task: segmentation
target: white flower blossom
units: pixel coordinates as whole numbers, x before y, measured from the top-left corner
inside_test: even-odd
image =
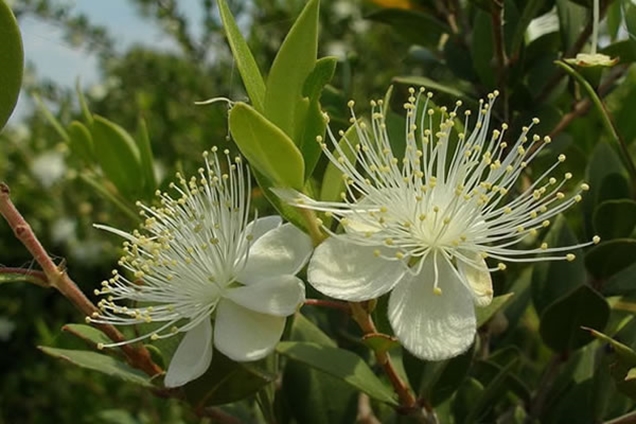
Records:
[[[126,239],[120,266],[127,271],[126,275],[114,271],[111,279],[102,283],[102,288],[95,293],[105,296],[99,303],[100,312],[88,318],[88,322],[121,325],[160,323],[153,331],[133,339],[99,347],[112,347],[149,338],[154,340],[171,336],[177,333],[185,333],[169,364],[164,383],[167,387],[177,387],[201,376],[208,368],[212,358],[213,346],[234,361],[252,361],[262,358],[273,351],[283,332],[286,317],[294,313],[304,300],[304,283],[294,275],[305,265],[312,251],[311,239],[291,224],[282,224],[279,216],[260,218],[249,223],[250,188],[249,171],[237,157],[233,163],[226,150],[228,168],[225,172],[214,148],[211,155],[205,153],[205,169],[199,169],[199,176],[187,181],[178,175],[180,182],[170,186],[178,195],[175,199],[166,193],[157,192],[162,206],[154,207],[138,204],[146,218],[141,230],[130,234],[111,227],[96,225]]]
[[[520,136],[511,145],[504,141],[506,126],[490,131],[489,122],[497,91],[481,102],[476,121],[470,130],[470,111],[466,111],[462,129],[458,114],[461,101],[452,112],[442,106],[440,123],[429,103],[432,94],[412,89],[406,108],[406,146],[403,158],[395,157],[386,127],[382,101],[372,102],[371,126],[357,118],[350,101],[351,120],[357,136],[348,138],[341,132],[344,141],[341,145],[329,128],[328,133],[335,150],[331,152],[321,137],[317,138],[329,160],[342,172],[346,189],[342,194],[342,202],[318,201],[291,190],[274,189],[281,198],[299,207],[322,211],[338,220],[344,232],[334,233],[326,229],[332,236],[316,248],[308,268],[308,281],[319,291],[328,296],[349,301],[363,301],[376,298],[392,290],[388,306],[388,316],[395,334],[407,350],[424,360],[442,360],[465,352],[473,342],[476,331],[475,306],[488,306],[493,296],[490,271],[505,269],[503,261],[522,262],[553,260],[574,260],[571,250],[591,243],[565,247],[550,247],[545,243],[536,249],[520,250],[512,248],[523,239],[550,225],[550,219],[582,199],[581,193],[590,187],[582,183],[573,195],[567,196],[560,190],[573,175],[566,173],[559,179],[550,175],[565,159],[564,154],[543,174],[515,191],[515,186],[527,166],[551,140],[530,134],[532,125],[523,128]],[[486,257],[498,262],[491,268],[486,264]]]

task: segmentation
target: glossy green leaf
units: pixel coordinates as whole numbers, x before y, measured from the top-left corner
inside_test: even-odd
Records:
[[[513,361],[503,367],[498,368],[497,374],[489,381],[480,397],[476,401],[469,405],[469,412],[464,422],[469,423],[474,423],[479,422],[481,417],[495,404],[496,400],[502,397],[508,390],[509,377],[513,369],[516,365],[516,361]]]
[[[439,45],[442,34],[452,34],[452,29],[442,21],[429,14],[415,10],[410,10],[394,8],[384,8],[368,14],[365,18],[375,21],[384,23],[390,25],[393,30],[408,42],[412,44],[425,46],[431,48],[435,48]]]
[[[577,349],[594,340],[590,335],[581,329],[582,326],[599,329],[604,329],[609,317],[610,308],[607,302],[598,292],[586,285],[582,285],[559,299],[547,307],[541,315],[540,330],[541,337],[550,348],[559,352],[566,352]]]
[[[78,121],[72,121],[67,128],[67,132],[69,139],[69,147],[72,153],[76,155],[87,163],[92,163],[95,157],[92,136],[90,130],[82,123]]]
[[[257,64],[230,11],[226,0],[218,0],[219,11],[231,50],[247,92],[254,107],[258,111],[263,113],[264,109],[265,91],[265,83]]]
[[[146,122],[142,116],[138,120],[137,136],[135,139],[140,155],[141,175],[143,179],[143,185],[146,199],[152,198],[157,188],[157,183],[154,170],[153,161],[154,163],[152,148]]]
[[[298,361],[343,380],[352,386],[367,394],[372,398],[391,405],[398,405],[391,389],[382,383],[361,358],[350,351],[309,342],[280,342],[276,348],[279,353],[293,360]]]
[[[586,265],[590,271],[595,277],[603,279],[611,276],[628,267],[636,262],[636,240],[632,239],[614,239],[600,244],[590,249],[585,258]]]
[[[278,186],[294,188],[298,190],[302,190],[304,179],[304,164],[302,155],[289,137],[280,129],[249,105],[239,102],[234,105],[230,111],[229,118],[229,125],[232,136],[242,153],[250,163],[252,167],[256,169]]]
[[[611,239],[628,237],[632,232],[636,226],[636,202],[629,199],[622,199],[618,200],[611,200],[605,201],[598,206],[594,213],[594,226],[596,234],[600,236],[602,240],[606,241]]]
[[[508,293],[500,296],[494,297],[492,301],[488,306],[476,308],[477,326],[478,328],[485,324],[491,318],[499,311],[502,310],[511,299],[515,293]]]
[[[574,249],[571,253],[575,254],[575,260],[571,261],[562,260],[538,262],[534,267],[532,277],[532,298],[536,309],[540,313],[550,304],[574,288],[584,284],[586,277],[585,265],[581,249]],[[550,247],[556,247],[576,245],[578,242],[563,217],[558,217],[552,225],[544,240]]]
[[[624,22],[628,33],[631,39],[636,40],[636,5],[630,0],[621,0],[620,3],[621,3]]]
[[[623,296],[636,294],[636,263],[633,264],[613,274],[602,286],[602,291],[605,296],[610,296],[621,295]]]
[[[3,128],[12,113],[17,102],[21,86],[23,70],[24,55],[21,36],[17,22],[9,6],[4,0],[0,0],[0,41],[0,87],[0,130]]]
[[[305,82],[303,89],[303,96],[308,97],[308,105],[304,119],[304,123],[299,145],[301,151],[305,162],[305,180],[311,176],[321,154],[321,149],[319,143],[315,140],[319,136],[324,138],[327,124],[320,105],[320,99],[323,87],[330,82],[333,77],[337,63],[337,59],[333,57],[326,57],[318,60],[314,69]]]
[[[481,84],[490,90],[496,88],[496,72],[494,66],[494,47],[492,41],[492,22],[489,14],[482,11],[477,11],[475,17],[472,38],[471,51],[473,55],[473,61],[472,66],[479,78]]]
[[[622,393],[630,397],[632,401],[636,401],[636,380],[626,378],[629,374],[630,370],[636,367],[636,352],[625,344],[621,343],[602,333],[592,329],[586,329],[595,337],[604,342],[610,347],[603,352],[606,358],[607,370],[611,375],[618,390]]]
[[[547,0],[529,0],[524,3],[523,10],[518,22],[514,27],[514,35],[511,42],[511,53],[516,55],[523,44],[527,29],[531,21],[538,16],[538,13],[543,7]],[[508,25],[507,19],[505,24]]]
[[[411,355],[408,351],[404,351],[402,358],[405,371],[411,385],[421,398],[425,399],[434,407],[441,404],[455,393],[465,379],[472,364],[475,353],[475,347],[474,345],[466,352],[453,358],[443,361],[424,361]]]
[[[100,116],[95,115],[91,131],[94,144],[96,158],[106,176],[123,195],[134,195],[139,192],[141,181],[141,171],[139,150],[135,142],[128,132],[118,125]]]
[[[90,351],[62,349],[40,346],[39,349],[49,355],[72,363],[81,367],[97,371],[106,374],[124,381],[147,387],[153,386],[148,376],[124,363],[110,356]]]
[[[67,324],[62,327],[62,331],[68,332],[76,336],[95,345],[102,344],[107,344],[112,342],[106,335],[96,328],[88,325],[80,324]]]
[[[354,388],[340,379],[295,361],[288,361],[284,369],[282,391],[293,417],[297,422],[311,424],[334,423],[345,423],[354,422],[357,414],[357,405],[358,391]],[[312,342],[336,348],[334,341],[306,317],[299,313],[294,316],[290,338],[297,341]]]
[[[254,394],[264,386],[274,381],[277,377],[259,368],[263,361],[252,363],[240,363],[234,362],[219,352],[215,350],[213,354],[212,362],[204,375],[186,385],[184,389],[187,401],[197,409],[234,402]]]
[[[302,98],[303,87],[307,78],[316,65],[318,33],[319,0],[309,0],[287,35],[274,60],[267,79],[264,107],[264,115],[297,144],[301,141],[296,138],[305,120],[299,121],[299,103]]]
[[[618,58],[620,64],[627,64],[631,63],[636,62],[636,39],[630,39],[626,40],[621,40],[611,44],[607,46],[600,50],[600,53],[610,56],[612,58]]]

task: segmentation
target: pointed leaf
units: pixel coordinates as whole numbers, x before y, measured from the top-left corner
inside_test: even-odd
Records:
[[[384,385],[361,358],[350,351],[309,342],[280,342],[277,347],[277,351],[290,359],[301,362],[341,379],[377,400],[392,405],[398,405],[391,389]]]
[[[636,225],[636,202],[630,199],[621,199],[617,200],[609,200],[605,201],[598,206],[594,213],[594,226],[596,233],[605,241],[615,238],[624,237],[630,235]]]
[[[604,329],[609,317],[610,308],[606,300],[592,288],[586,285],[582,285],[559,299],[547,307],[541,315],[540,330],[541,337],[550,348],[558,352],[567,352],[579,348],[592,341],[592,337],[581,329],[582,326],[599,329]]]
[[[21,86],[23,70],[24,55],[22,41],[18,25],[16,20],[8,4],[4,1],[0,0],[0,41],[0,87],[0,130],[3,128],[12,113],[17,102]]]
[[[91,326],[82,324],[67,324],[62,327],[62,331],[68,332],[76,336],[95,345],[103,344],[107,344],[112,342],[106,335],[99,330]]]
[[[484,307],[476,308],[477,327],[479,328],[483,325],[507,304],[511,299],[514,293],[508,293],[503,295],[495,297],[489,305]]]
[[[601,279],[610,277],[628,267],[636,262],[636,240],[632,239],[615,239],[605,242],[603,242],[591,248],[585,257],[585,262],[587,267],[594,276]]]
[[[150,382],[150,378],[140,371],[131,367],[125,363],[106,355],[90,351],[62,349],[40,346],[39,349],[51,356],[68,361],[83,368],[87,368],[93,370],[109,375],[124,381],[140,385],[146,387],[153,387],[152,383]]]
[[[153,153],[151,144],[145,119],[139,116],[137,134],[136,140],[140,155],[140,163],[143,179],[146,199],[152,198],[157,188],[157,183],[154,170],[153,161]]]
[[[104,173],[122,194],[134,194],[138,192],[140,188],[140,179],[141,169],[138,149],[135,142],[128,132],[118,125],[100,116],[95,115],[93,125],[91,129],[94,145],[96,158]]]
[[[274,381],[276,376],[258,368],[263,362],[251,363],[235,363],[215,349],[210,366],[205,374],[185,386],[185,390],[187,401],[198,409],[210,406],[229,403],[243,399],[257,392],[265,385]]]
[[[87,125],[92,125],[93,121],[93,117],[91,113],[87,103],[83,92],[81,88],[80,80],[79,77],[76,81],[76,91],[80,105],[80,108],[82,112],[82,115]]]
[[[249,105],[239,102],[234,105],[230,111],[229,118],[229,124],[231,133],[242,154],[246,157],[252,166],[271,180],[278,186],[294,188],[298,190],[302,190],[304,178],[304,165],[302,155],[298,149],[287,135]]]
[[[218,0],[219,11],[233,55],[247,92],[254,107],[258,111],[262,113],[264,108],[265,88],[265,84],[257,64],[230,11],[226,0]]]
[[[67,132],[69,139],[69,147],[72,153],[76,155],[87,163],[93,163],[94,157],[95,157],[92,136],[89,130],[85,125],[78,121],[72,121],[67,128]]]
[[[309,0],[287,35],[274,60],[267,81],[264,106],[264,113],[267,118],[298,144],[300,140],[296,139],[297,130],[304,122],[296,122],[298,105],[302,97],[302,91],[306,80],[316,65],[318,29],[319,0]]]

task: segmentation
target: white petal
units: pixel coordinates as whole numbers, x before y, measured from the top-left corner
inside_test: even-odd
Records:
[[[205,373],[211,362],[213,349],[212,340],[212,328],[210,319],[206,318],[199,324],[188,331],[183,338],[173,356],[169,365],[164,381],[165,387],[179,387],[199,377]]]
[[[244,307],[256,312],[279,316],[287,316],[293,314],[297,308],[304,300],[305,291],[304,285],[300,279],[291,275],[282,275],[284,276],[271,277],[254,284],[230,289],[226,292],[225,297]]]
[[[247,224],[244,231],[245,235],[251,235],[253,243],[259,238],[266,233],[280,226],[282,222],[282,218],[277,215],[268,216],[259,218]]]
[[[460,274],[464,278],[466,283],[472,288],[475,304],[481,307],[489,305],[491,303],[493,296],[492,280],[485,261],[480,255],[476,254],[471,259],[478,263],[477,266],[466,263],[460,260],[457,261],[457,267]]]
[[[234,361],[253,361],[263,358],[273,351],[283,332],[286,318],[255,312],[245,308],[227,299],[222,299],[218,304],[214,333],[214,345],[222,353]]]
[[[316,248],[308,268],[307,277],[312,286],[322,293],[330,297],[352,301],[362,301],[376,298],[392,289],[406,272],[406,267],[399,261],[392,261],[376,257],[374,252],[378,248],[356,245],[348,242],[338,237],[331,237]]]
[[[271,277],[285,275],[294,275],[306,264],[313,248],[311,238],[291,224],[287,223],[269,231],[254,242],[249,251],[246,266],[237,274],[237,281],[246,284],[254,284],[266,277]]]
[[[389,320],[396,335],[404,347],[414,355],[425,360],[441,360],[456,356],[464,352],[472,345],[476,331],[476,323],[473,300],[470,292],[462,283],[445,259],[438,260],[438,286],[442,291],[441,295],[434,294],[434,285],[435,275],[433,258],[429,256],[423,265],[420,273],[416,276],[407,275],[393,291],[389,300],[388,312]]]

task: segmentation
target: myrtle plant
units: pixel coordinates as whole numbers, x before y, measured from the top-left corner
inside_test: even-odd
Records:
[[[133,136],[121,125],[91,112],[89,103],[78,88],[81,118],[66,124],[45,109],[41,110],[63,140],[83,181],[126,219],[96,222],[88,230],[123,239],[115,269],[100,282],[75,283],[66,267],[49,254],[12,199],[8,183],[0,184],[0,214],[40,268],[1,267],[0,282],[29,282],[59,291],[82,313],[64,329],[88,344],[89,350],[62,341],[39,347],[45,353],[156,394],[161,399],[174,398],[199,417],[222,423],[420,422],[425,423],[629,423],[636,418],[636,304],[631,300],[636,290],[636,175],[633,120],[636,49],[632,1],[377,1],[367,20],[383,24],[406,43],[416,69],[409,75],[394,75],[379,93],[360,93],[342,88],[347,78],[335,71],[353,66],[345,57],[319,56],[320,13],[329,4],[308,0],[290,27],[265,76],[227,1],[217,0],[218,17],[246,96],[202,92],[197,107],[207,111],[227,107],[227,140],[210,141],[199,163],[172,162],[176,172],[160,175],[145,115]],[[0,0],[0,56],[10,65],[0,69],[0,124],[5,124],[16,102],[22,67],[20,34],[10,9]],[[365,101],[358,107],[347,92]]]

